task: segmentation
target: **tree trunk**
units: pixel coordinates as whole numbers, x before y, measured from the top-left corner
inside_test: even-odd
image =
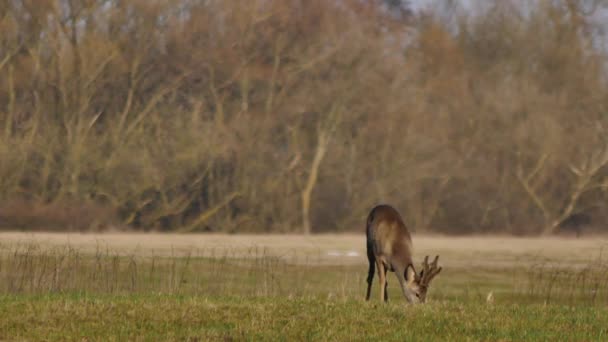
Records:
[[[310,211],[310,205],[312,193],[317,180],[320,166],[326,152],[329,140],[327,132],[320,132],[319,138],[308,179],[305,187],[302,193],[302,205],[303,233],[307,235],[311,234]]]

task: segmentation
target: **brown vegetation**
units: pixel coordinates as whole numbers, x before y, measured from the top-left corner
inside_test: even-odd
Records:
[[[606,224],[608,143],[607,90],[604,53],[593,44],[596,35],[586,1],[542,1],[525,13],[496,0],[481,15],[469,16],[431,12],[419,14],[388,9],[379,1],[270,0],[266,1],[55,0],[51,1],[13,0],[0,4],[0,220],[19,223],[21,213],[78,203],[103,217],[90,221],[120,224],[143,230],[261,232],[362,230],[366,212],[378,202],[390,202],[402,211],[409,227],[416,231],[468,232],[553,233],[574,214],[591,216],[592,227]]]
[[[2,246],[37,245],[46,250],[67,248],[76,250],[83,254],[92,255],[99,250],[110,250],[113,254],[123,257],[133,255],[140,257],[152,256],[182,258],[192,254],[207,258],[224,256],[228,258],[246,258],[251,254],[264,254],[270,257],[286,260],[293,264],[310,263],[317,265],[346,265],[358,267],[359,290],[363,288],[361,282],[364,278],[367,260],[364,236],[359,233],[321,234],[306,235],[296,234],[223,234],[219,233],[199,234],[125,232],[73,233],[41,232],[0,232],[0,241]],[[442,262],[447,271],[457,268],[511,268],[532,267],[540,261],[579,269],[592,260],[605,257],[608,241],[604,238],[585,236],[579,239],[556,237],[468,236],[425,236],[415,235],[413,239],[414,245],[414,265],[419,266],[424,256],[440,254]]]

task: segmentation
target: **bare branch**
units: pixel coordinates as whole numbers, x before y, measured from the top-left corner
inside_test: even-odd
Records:
[[[190,224],[180,230],[182,232],[191,232],[202,224],[206,222],[224,207],[229,204],[236,198],[242,194],[238,190],[229,194],[225,199],[220,202],[215,206],[202,213]]]
[[[547,154],[543,154],[539,159],[535,165],[532,171],[527,175],[525,175],[522,168],[521,163],[517,165],[517,169],[516,174],[517,178],[522,186],[533,202],[541,211],[545,220],[549,220],[551,216],[545,204],[538,194],[534,188],[530,183],[537,175],[542,168],[548,156]]]

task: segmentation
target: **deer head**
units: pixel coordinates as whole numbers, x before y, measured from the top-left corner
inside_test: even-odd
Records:
[[[437,255],[432,263],[429,266],[428,260],[428,256],[426,256],[422,264],[423,268],[420,272],[421,273],[417,275],[413,265],[409,264],[405,272],[406,284],[408,288],[414,295],[412,299],[413,302],[425,303],[426,299],[426,296],[431,280],[441,272],[442,268],[437,266],[439,256]]]

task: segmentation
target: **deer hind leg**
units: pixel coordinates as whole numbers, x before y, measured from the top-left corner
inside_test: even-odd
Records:
[[[370,299],[371,291],[372,284],[375,271],[375,259],[373,255],[370,256],[368,252],[369,267],[367,279],[367,284],[368,284],[367,288],[366,301]]]
[[[386,290],[386,268],[382,261],[380,261],[376,259],[376,264],[378,271],[379,282],[380,288],[380,300],[382,301],[387,299]]]

